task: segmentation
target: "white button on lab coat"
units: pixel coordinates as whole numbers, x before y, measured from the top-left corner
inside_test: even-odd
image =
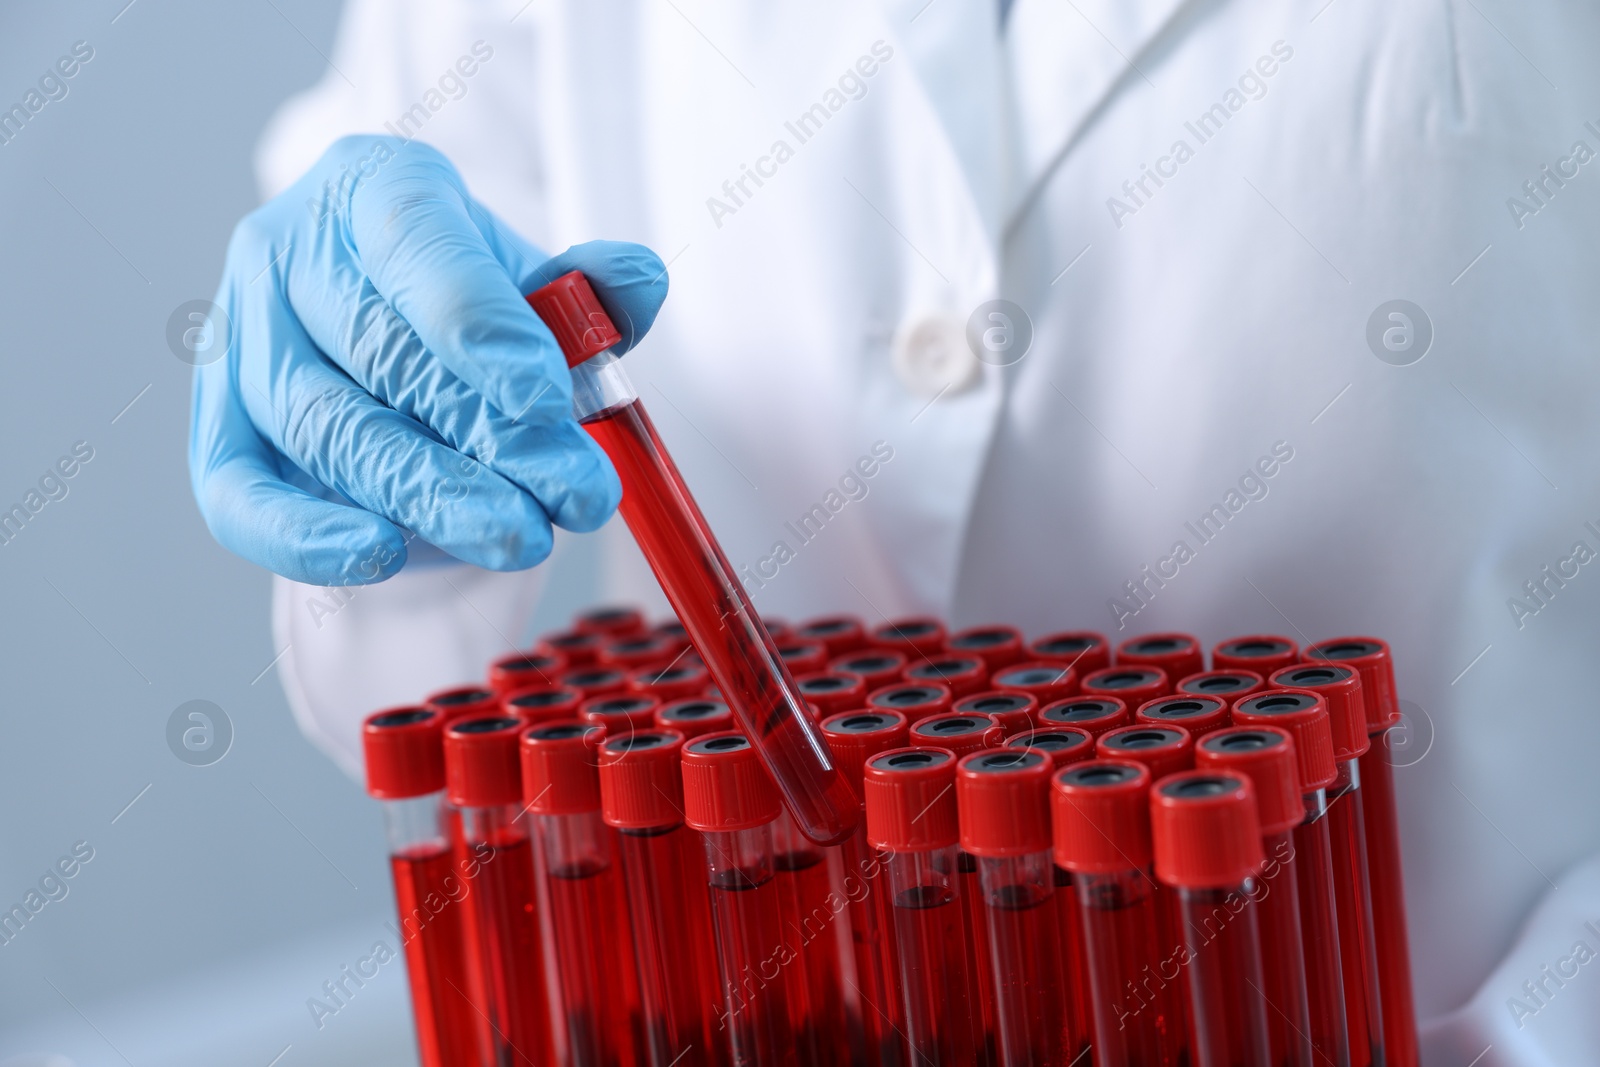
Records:
[[[1595,8],[1522,9],[1502,3],[1017,0],[1002,37],[991,5],[968,0],[780,4],[351,0],[329,78],[283,107],[264,140],[260,165],[269,193],[287,186],[337,136],[398,122],[454,159],[478,197],[547,249],[601,236],[647,242],[671,263],[672,296],[629,370],[760,609],[789,618],[845,609],[873,619],[913,610],[1045,628],[1194,629],[1206,640],[1271,629],[1305,640],[1371,631],[1393,641],[1412,745],[1397,759],[1418,999],[1430,1064],[1595,1063],[1600,976],[1524,988],[1584,941],[1600,952],[1600,874],[1576,867],[1600,848],[1594,670],[1600,578],[1555,568],[1581,540],[1598,549],[1596,303],[1600,129]],[[354,772],[362,713],[478,674],[487,659],[521,641],[546,571],[490,576],[417,553],[401,577],[348,598],[280,582],[275,615],[284,681],[307,733]],[[971,313],[1000,298],[1024,309],[1032,341],[1021,360],[976,360],[962,344]],[[660,601],[619,524],[611,524],[607,593]],[[887,457],[805,541],[788,531],[870,454]],[[478,40],[493,51],[459,92],[428,94]]]

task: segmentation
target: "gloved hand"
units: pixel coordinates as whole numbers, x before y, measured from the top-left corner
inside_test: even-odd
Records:
[[[465,561],[494,570],[525,569],[545,559],[552,545],[551,523],[580,532],[605,522],[620,500],[619,482],[603,453],[572,419],[570,374],[553,337],[522,296],[574,268],[585,272],[630,349],[650,327],[667,292],[666,268],[650,250],[631,244],[593,241],[551,259],[512,233],[469,195],[453,166],[435,148],[363,135],[342,139],[294,186],[241,221],[231,241],[216,302],[232,322],[232,342],[223,358],[196,369],[189,454],[193,491],[212,534],[228,549],[285,577],[324,586],[382,581],[402,568],[413,536]]]

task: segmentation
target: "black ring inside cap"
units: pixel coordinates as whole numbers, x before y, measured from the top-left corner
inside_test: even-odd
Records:
[[[909,706],[938,700],[939,691],[929,687],[908,685],[896,687],[873,696],[871,702],[878,705]]]
[[[1290,648],[1287,641],[1276,639],[1251,638],[1225,643],[1220,649],[1224,654],[1245,657],[1262,657],[1281,654]]]
[[[1175,730],[1158,727],[1150,727],[1119,734],[1106,735],[1105,741],[1108,747],[1120,749],[1139,750],[1159,747],[1181,741],[1182,736]]]
[[[946,751],[928,750],[889,753],[878,756],[869,761],[871,766],[892,770],[912,770],[944,764],[952,759],[952,755]]]
[[[1180,719],[1209,714],[1221,708],[1221,702],[1209,697],[1179,697],[1164,700],[1145,710],[1143,714],[1154,717]]]
[[[897,660],[889,656],[880,654],[866,654],[842,661],[839,665],[842,669],[872,673],[892,667]]]
[[[437,706],[446,707],[478,702],[492,698],[493,694],[486,690],[478,688],[465,688],[446,693],[430,699],[429,703]]]
[[[1075,700],[1068,704],[1051,706],[1041,713],[1041,717],[1052,722],[1077,722],[1092,721],[1120,713],[1117,705],[1109,701],[1091,700]]]
[[[1121,784],[1136,779],[1140,771],[1132,767],[1109,764],[1075,766],[1063,772],[1057,779],[1064,783],[1089,787],[1104,787]]]
[[[1011,712],[1026,708],[1030,702],[1030,697],[1019,694],[999,693],[971,698],[961,702],[960,710],[988,714]]]
[[[879,633],[887,637],[904,639],[924,635],[935,631],[935,624],[925,621],[916,621],[903,624],[890,624],[880,628]]]
[[[658,748],[668,743],[670,739],[665,734],[657,732],[636,733],[609,738],[603,743],[606,750],[614,752],[623,752]]]
[[[1038,667],[1002,672],[995,680],[995,685],[1044,685],[1058,682],[1066,675],[1068,668],[1058,667]]]
[[[1008,773],[1039,765],[1046,758],[1037,751],[1026,749],[1007,749],[978,754],[966,763],[966,767],[969,771],[981,773]]]
[[[834,675],[820,675],[797,683],[802,692],[810,693],[817,692],[827,692],[849,687],[853,684],[853,680]]]
[[[1098,688],[1115,690],[1116,689],[1131,688],[1148,684],[1156,678],[1154,670],[1134,669],[1125,669],[1106,674],[1096,679],[1093,684]]]
[[[1371,655],[1380,651],[1381,647],[1377,642],[1358,640],[1345,640],[1314,646],[1311,652],[1314,658],[1336,660],[1358,658]]]
[[[1193,641],[1187,638],[1161,637],[1154,637],[1138,640],[1127,646],[1128,652],[1134,654],[1159,654],[1187,649],[1193,646]]]
[[[600,728],[594,725],[581,723],[552,723],[533,727],[529,730],[527,735],[538,740],[547,740],[551,741],[564,740],[580,737]]]
[[[1010,639],[1011,635],[1008,631],[997,628],[990,628],[970,631],[956,636],[950,643],[953,647],[987,647],[1003,643]]]
[[[438,716],[437,712],[424,708],[408,708],[389,712],[377,715],[368,720],[368,726],[380,728],[391,728],[411,725]]]
[[[975,659],[951,657],[922,663],[911,668],[911,673],[919,677],[924,677],[931,674],[943,677],[981,668],[981,661]]]
[[[607,669],[598,669],[574,672],[565,678],[569,683],[579,687],[611,682],[623,676],[620,671]]]
[[[853,625],[848,619],[828,619],[806,624],[796,632],[806,635],[824,635],[837,633],[850,629]]]
[[[1187,777],[1160,787],[1162,794],[1178,799],[1200,799],[1224,795],[1239,789],[1242,780],[1228,775],[1204,775]]]
[[[990,728],[994,723],[979,718],[968,716],[943,716],[929,719],[917,724],[913,729],[914,733],[925,735],[954,736],[977,732]]]
[[[1037,749],[1043,751],[1064,751],[1079,747],[1090,741],[1090,736],[1080,731],[1044,731],[1040,730],[1018,735],[1007,741],[1007,747]]]
[[[1245,689],[1257,684],[1255,679],[1242,674],[1232,673],[1216,673],[1186,680],[1180,686],[1182,691],[1190,693],[1230,693]]]
[[[455,733],[474,734],[488,733],[523,726],[522,720],[512,717],[492,716],[470,718],[451,724],[449,729]]]
[[[833,721],[827,729],[831,732],[854,733],[870,732],[883,729],[894,725],[895,720],[888,715],[868,713],[852,715],[845,719]]]
[[[601,715],[622,714],[638,711],[651,706],[652,700],[646,697],[628,696],[621,696],[603,699],[590,706],[591,710]]]
[[[1315,706],[1318,698],[1308,694],[1284,692],[1276,692],[1248,698],[1242,705],[1249,714],[1284,714],[1302,710]]]
[[[573,699],[576,691],[564,687],[555,689],[522,694],[512,698],[508,702],[514,706],[536,708],[569,701]]]
[[[1276,734],[1260,730],[1235,729],[1213,733],[1202,739],[1201,746],[1210,751],[1257,751],[1280,746],[1286,743],[1284,738]]]
[[[662,716],[669,720],[685,719],[690,720],[704,718],[726,710],[726,705],[719,701],[701,700],[670,706],[662,711]]]
[[[1325,666],[1306,666],[1295,668],[1284,674],[1274,676],[1300,687],[1316,687],[1345,681],[1356,673],[1350,668],[1330,664]]]
[[[1033,646],[1036,651],[1053,653],[1082,652],[1101,644],[1099,640],[1086,637],[1063,637],[1037,642]]]
[[[529,655],[501,660],[498,665],[500,669],[516,671],[525,670],[541,670],[552,665],[552,661],[550,657],[535,655]]]
[[[714,754],[745,750],[751,747],[747,737],[740,735],[733,735],[719,735],[698,739],[690,744],[689,751],[697,753]]]

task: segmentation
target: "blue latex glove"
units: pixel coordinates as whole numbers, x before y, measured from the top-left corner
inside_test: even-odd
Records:
[[[510,570],[532,567],[551,551],[552,523],[578,532],[604,524],[620,500],[620,485],[605,455],[572,419],[570,374],[554,339],[522,297],[568,270],[583,270],[623,335],[623,352],[647,332],[667,292],[666,268],[651,251],[633,244],[594,241],[550,258],[519,238],[470,197],[454,167],[437,151],[420,143],[365,136],[342,139],[294,186],[244,219],[233,234],[216,302],[232,322],[232,343],[224,357],[195,371],[189,456],[193,491],[213,536],[234,553],[297,581],[326,585],[362,584],[386,579],[403,567],[413,537],[485,569]]]

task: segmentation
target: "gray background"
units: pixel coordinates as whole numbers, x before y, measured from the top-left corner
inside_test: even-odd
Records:
[[[88,41],[96,55],[0,154],[0,337],[5,349],[0,436],[0,511],[9,510],[76,441],[88,441],[95,456],[10,544],[0,545],[4,697],[0,752],[0,911],[11,908],[77,840],[91,844],[95,858],[0,953],[0,1065],[143,1064],[408,1063],[412,1057],[402,964],[390,964],[319,1030],[304,1002],[381,938],[391,898],[377,807],[299,737],[269,664],[268,576],[213,544],[191,500],[184,457],[190,373],[165,344],[166,320],[181,302],[213,295],[231,225],[257,202],[250,157],[256,137],[276,103],[321,75],[340,6],[325,0],[94,2],[7,6],[0,16],[0,101],[9,108],[74,41]],[[167,717],[194,698],[219,704],[234,725],[233,749],[212,767],[186,766],[166,746]],[[569,543],[535,626],[563,617],[593,594],[591,548]]]

